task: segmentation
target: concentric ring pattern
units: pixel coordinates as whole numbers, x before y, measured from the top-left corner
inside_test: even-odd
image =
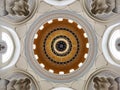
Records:
[[[86,38],[84,35],[84,31],[81,27],[81,29],[78,28],[76,23],[75,22],[71,23],[69,23],[67,19],[63,19],[62,21],[58,21],[58,19],[54,19],[52,23],[47,23],[45,24],[43,29],[38,31],[37,34],[38,34],[38,38],[34,40],[34,44],[36,45],[36,49],[34,51],[35,54],[38,55],[38,61],[41,65],[42,62],[45,66],[46,71],[47,70],[51,69],[55,72],[53,73],[59,73],[61,71],[65,73],[69,73],[70,69],[72,69],[77,70],[75,69],[79,68],[79,64],[82,63],[80,64],[84,63],[85,59],[84,57],[88,52],[88,47],[87,49],[86,45],[88,42],[87,36]]]
[[[78,78],[83,75],[89,70],[93,63],[97,52],[97,45],[96,37],[94,31],[84,18],[77,14],[70,11],[64,10],[58,10],[50,12],[49,12],[39,17],[29,29],[29,31],[27,34],[25,46],[26,51],[25,53],[29,63],[33,70],[42,77],[48,80],[51,80],[55,82],[69,82]]]

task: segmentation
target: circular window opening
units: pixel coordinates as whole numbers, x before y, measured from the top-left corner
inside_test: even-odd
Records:
[[[57,82],[68,82],[84,74],[91,66],[94,61],[94,59],[96,55],[96,48],[92,48],[95,47],[96,47],[96,38],[93,30],[89,24],[80,16],[76,14],[73,14],[73,12],[61,10],[57,10],[59,11],[55,11],[47,13],[40,17],[36,23],[32,25],[28,34],[26,38],[26,55],[29,62],[32,68],[41,76],[50,80]]]
[[[0,26],[0,69],[4,69],[9,67],[15,64],[19,56],[20,52],[20,44],[19,39],[17,35],[12,29],[5,26]]]
[[[102,43],[102,47],[103,53],[107,61],[112,64],[116,66],[119,66],[120,68],[120,23],[116,23],[118,24],[115,24],[109,27],[108,28],[105,33],[103,39]]]
[[[75,1],[77,0],[43,0],[49,4],[57,6],[65,6],[70,4],[74,2]]]
[[[53,90],[72,90],[74,89],[63,87],[60,87],[52,89]]]
[[[7,62],[8,60],[9,62],[9,60],[13,54],[14,49],[14,45],[12,39],[9,34],[3,31],[2,33],[1,31],[1,35],[2,39],[1,37],[0,47],[1,61],[1,65]]]

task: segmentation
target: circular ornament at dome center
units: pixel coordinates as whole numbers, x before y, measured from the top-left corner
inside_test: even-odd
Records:
[[[59,10],[55,11],[49,12],[41,16],[32,24],[28,33],[27,32],[26,42],[25,44],[26,48],[25,53],[28,61],[33,70],[39,75],[44,78],[48,80],[51,80],[55,82],[68,82],[73,80],[76,78],[78,78],[86,73],[90,68],[94,62],[97,50],[96,43],[97,45],[96,37],[94,31],[89,24],[84,18],[79,15],[69,11],[63,10]]]

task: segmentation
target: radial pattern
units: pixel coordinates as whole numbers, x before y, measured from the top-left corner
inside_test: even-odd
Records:
[[[86,36],[85,38],[85,33],[83,29],[79,27],[78,26],[75,22],[70,23],[68,19],[58,20],[60,19],[55,19],[50,23],[48,23],[44,24],[40,30],[39,29],[36,35],[38,36],[38,37],[34,39],[34,45],[37,47],[34,50],[34,54],[37,55],[38,58],[37,59],[39,63],[44,65],[44,68],[47,70],[51,70],[55,71],[53,72],[59,74],[60,72],[69,73],[71,69],[75,69],[79,68],[79,64],[84,62],[85,60],[84,56],[88,53],[88,48],[86,47],[88,42],[88,40]]]

